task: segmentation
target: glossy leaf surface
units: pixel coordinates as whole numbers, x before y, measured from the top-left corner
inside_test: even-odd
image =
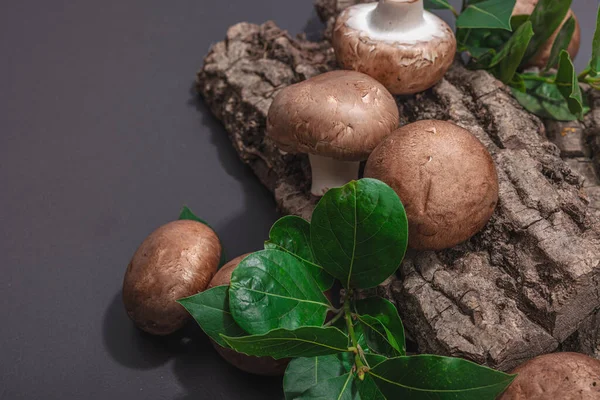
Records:
[[[408,228],[405,210],[396,193],[383,182],[373,179],[362,179],[358,181],[353,181],[340,188],[332,189],[325,194],[313,212],[311,226],[311,242],[315,255],[325,270],[340,281],[345,287],[368,288],[376,286],[395,272],[403,259],[408,241]]]
[[[406,357],[400,357],[387,360],[374,367],[369,373],[373,378],[381,391],[388,399],[435,400],[493,400],[511,383],[514,377],[476,364],[462,359],[425,355]]]
[[[228,286],[218,286],[192,296],[178,300],[178,301],[192,316],[206,334],[216,342],[223,347],[228,347],[221,335],[233,337],[242,336],[247,334],[236,324],[230,312],[228,298]]]
[[[531,22],[527,21],[516,30],[512,36],[492,60],[491,64],[494,68],[492,71],[495,76],[501,81],[506,84],[512,80],[524,56],[530,41],[534,34]]]
[[[302,218],[295,216],[287,216],[278,220],[272,227],[269,235],[269,239],[265,244],[265,249],[275,249],[287,252],[291,254],[303,262],[306,267],[310,272],[322,291],[328,290],[332,285],[334,280],[317,262],[312,250],[310,239],[310,223]]]
[[[263,335],[256,335],[240,337],[231,337],[223,336],[224,341],[233,349],[241,353],[256,356],[270,356],[276,359],[296,357],[310,357],[334,354],[347,351],[347,347],[348,337],[341,331],[334,327],[303,327],[295,330],[279,329],[271,331]]]
[[[366,340],[370,350],[388,356],[402,356],[406,354],[405,335],[404,328],[396,308],[391,302],[379,297],[373,297],[361,300],[355,302],[355,307],[360,321],[364,326]]]
[[[486,0],[474,4],[472,3],[461,13],[456,22],[457,27],[462,28],[483,28],[492,29],[496,28],[500,29],[511,30],[511,16],[516,0]]]
[[[259,335],[278,328],[294,329],[305,326],[321,326],[325,320],[326,314],[330,306],[328,301],[304,264],[291,254],[283,251],[270,249],[254,253],[245,258],[233,272],[230,285],[230,307],[233,317],[240,327],[250,334]]]

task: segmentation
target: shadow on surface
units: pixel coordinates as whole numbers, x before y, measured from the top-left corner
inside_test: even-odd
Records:
[[[214,349],[208,338],[196,324],[192,322],[176,333],[163,337],[155,337],[139,331],[128,318],[121,300],[121,293],[118,293],[108,307],[103,322],[103,336],[105,346],[112,358],[122,365],[132,369],[147,370],[156,368],[170,361],[175,375],[185,390],[184,393],[173,393],[176,400],[239,398],[241,392],[244,399],[283,398],[281,378],[269,378],[250,375],[239,370],[224,361]],[[220,224],[215,224],[215,228],[223,243],[229,259],[243,253],[260,249],[268,236],[269,228],[278,216],[272,194],[261,185],[248,166],[244,165],[239,158],[220,122],[214,118],[192,86],[187,104],[198,111],[202,128],[198,132],[210,132],[210,140],[218,157],[220,166],[242,186],[237,191],[242,197],[242,209]]]
[[[196,91],[193,85],[190,91],[190,97],[188,104],[196,109],[200,115],[200,121],[206,130],[210,131],[211,141],[217,153],[222,168],[242,186],[241,191],[243,198],[243,210],[220,224],[215,224],[215,228],[225,247],[228,260],[245,253],[261,249],[264,241],[268,238],[268,233],[272,224],[279,216],[273,196],[270,191],[263,186],[249,167],[241,161],[220,121],[215,118]]]
[[[242,392],[244,399],[274,399],[283,398],[282,391],[282,379],[277,377],[266,377],[251,375],[241,371],[229,364],[219,356],[206,336],[196,324],[189,324],[185,330],[185,346],[175,360],[173,369],[175,375],[187,392],[175,397],[176,400],[219,399],[238,398]]]
[[[155,368],[167,362],[171,357],[172,337],[158,337],[147,334],[136,328],[130,320],[125,311],[120,291],[112,300],[104,316],[103,325],[103,338],[105,347],[108,351],[112,358],[122,365],[130,368],[143,370]]]

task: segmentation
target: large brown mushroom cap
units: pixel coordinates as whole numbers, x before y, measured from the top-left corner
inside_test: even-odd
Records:
[[[354,6],[346,9],[338,17],[335,24],[332,41],[338,63],[344,68],[359,71],[369,75],[381,82],[392,94],[412,94],[428,89],[440,80],[453,62],[457,48],[456,39],[451,29],[444,21],[425,10],[426,21],[432,25],[432,30],[437,33],[412,40],[409,36],[392,41],[384,41],[374,38],[367,32],[350,26],[349,21],[358,10],[375,8],[376,3],[369,3]]]
[[[575,19],[575,30],[567,50],[573,60],[577,55],[580,49],[581,33],[581,28],[577,18],[573,11],[570,9],[560,26],[553,34],[540,48],[530,61],[528,61],[527,66],[536,66],[540,68],[544,68],[548,62],[554,42],[562,27],[571,16]],[[539,0],[517,0],[512,15],[531,15]]]
[[[498,201],[498,184],[497,175],[492,158],[484,146],[468,131],[450,122],[430,120],[423,120],[404,126],[390,135],[379,145],[368,159],[364,176],[378,179],[386,183],[395,190],[405,207],[409,224],[409,244],[412,248],[420,250],[438,250],[452,247],[468,239],[484,227],[492,214]]]
[[[170,334],[182,327],[190,317],[187,311],[175,300],[193,295],[204,290],[217,270],[221,253],[221,246],[218,237],[208,226],[195,221],[182,220],[169,223],[159,228],[147,237],[137,250],[128,266],[123,283],[123,301],[129,316],[139,328],[151,334],[162,335]]]
[[[537,357],[519,366],[512,373],[519,374],[506,391],[500,396],[499,400],[595,400],[600,399],[600,361],[579,353],[554,353]]]
[[[282,150],[293,153],[308,153],[345,161],[364,161],[382,139],[397,127],[399,119],[398,108],[392,95],[376,80],[364,74],[353,71],[332,71],[284,88],[275,98],[268,113],[267,134]]]
[[[276,360],[271,357],[261,357],[249,356],[221,346],[212,340],[210,340],[217,351],[227,362],[243,371],[254,374],[268,376],[280,376],[284,374],[286,368],[290,361],[289,359]],[[233,272],[240,262],[250,254],[244,254],[233,259],[223,266],[212,279],[208,286],[210,288],[230,284],[231,276]]]

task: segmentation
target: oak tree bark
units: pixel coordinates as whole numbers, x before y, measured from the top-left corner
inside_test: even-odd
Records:
[[[584,123],[544,122],[527,112],[515,101],[506,87],[485,71],[469,71],[457,61],[442,81],[426,92],[397,99],[402,124],[421,119],[450,120],[472,132],[489,150],[496,164],[500,186],[500,198],[496,212],[484,230],[467,242],[452,249],[436,252],[409,252],[398,273],[375,290],[397,304],[408,332],[419,344],[419,351],[463,357],[502,370],[509,370],[526,359],[562,348],[592,353],[599,342],[598,331],[600,317],[593,313],[600,308],[600,229],[597,210],[600,206],[600,186],[595,167],[600,159],[600,96],[593,94],[593,110]],[[336,68],[332,47],[326,40],[314,42],[292,37],[271,22],[260,25],[241,23],[228,29],[225,40],[213,46],[198,74],[198,90],[214,114],[224,125],[240,158],[252,168],[262,183],[272,191],[282,212],[309,218],[318,199],[310,195],[310,168],[306,156],[283,153],[265,137],[266,114],[275,94],[286,86]],[[323,20],[330,21],[342,9],[360,0],[317,0],[317,9]]]

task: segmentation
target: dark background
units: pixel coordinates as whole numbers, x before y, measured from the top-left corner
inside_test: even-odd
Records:
[[[204,0],[106,0],[102,1],[20,0],[0,3],[0,310],[0,399],[282,399],[280,380],[246,376],[221,360],[198,328],[193,325],[168,338],[153,338],[137,331],[128,320],[119,297],[126,264],[141,241],[155,228],[176,218],[183,203],[214,225],[231,257],[260,248],[276,215],[274,200],[236,156],[223,129],[191,91],[195,74],[211,44],[221,40],[230,25],[242,21],[261,23],[271,18],[293,34],[308,29],[314,34],[320,27],[309,0],[234,0],[215,2]],[[574,0],[574,7],[583,27],[583,43],[577,65],[580,70],[589,60],[597,0]]]

